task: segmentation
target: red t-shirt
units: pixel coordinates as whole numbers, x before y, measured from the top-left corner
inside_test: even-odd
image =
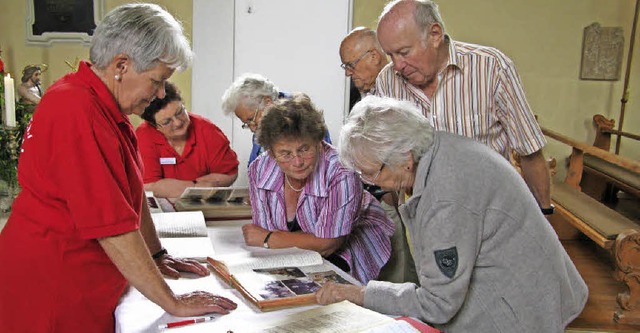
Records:
[[[0,236],[0,262],[3,268],[0,277],[0,330],[8,332],[114,332],[113,311],[127,283],[125,279],[108,257],[96,239],[121,234],[138,229],[143,195],[141,163],[133,127],[119,109],[113,97],[101,80],[94,74],[87,63],[81,63],[77,73],[68,74],[49,88],[37,108],[25,138],[19,162],[18,175],[22,190],[14,202],[11,215]]]
[[[169,178],[190,181],[202,176],[212,173],[217,173],[230,175],[238,173],[238,161],[236,153],[230,147],[230,142],[221,130],[209,120],[193,113],[188,113],[191,123],[189,127],[187,140],[182,155],[179,155],[169,143],[163,134],[146,121],[139,125],[136,131],[139,142],[140,150],[144,164],[144,183],[150,183],[165,178]]]

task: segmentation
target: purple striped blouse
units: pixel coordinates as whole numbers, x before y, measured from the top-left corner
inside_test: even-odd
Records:
[[[449,57],[447,66],[438,75],[438,84],[432,100],[428,98],[422,90],[412,85],[396,74],[391,63],[380,72],[376,82],[376,95],[411,101],[416,105],[431,122],[435,129],[469,137],[487,145],[508,159],[512,148],[519,155],[526,156],[539,150],[545,145],[546,140],[527,102],[521,82],[512,60],[495,48],[454,41],[449,39]]]
[[[320,238],[335,238],[348,235],[345,244],[335,252],[349,264],[351,275],[364,284],[377,277],[381,268],[389,260],[391,248],[390,238],[394,231],[393,223],[387,216],[377,200],[362,188],[362,184],[356,174],[341,164],[336,151],[331,145],[323,143],[323,149],[320,154],[315,170],[310,176],[302,191],[297,205],[296,216],[302,231]],[[285,202],[284,201],[284,175],[276,161],[267,154],[262,154],[249,166],[249,186],[253,218],[253,223],[268,230],[278,230],[287,231]]]

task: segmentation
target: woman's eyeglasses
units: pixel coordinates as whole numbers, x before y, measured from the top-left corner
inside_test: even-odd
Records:
[[[258,114],[259,109],[256,108],[256,109],[252,118],[246,122],[243,122],[242,126],[241,124],[242,129],[247,129],[258,125],[257,124],[255,121],[256,118]]]
[[[360,171],[356,170],[356,172],[362,181],[367,184],[371,185],[375,185],[375,181],[377,180],[381,173],[381,172],[386,165],[386,163],[383,163],[378,171],[371,177],[365,174]]]
[[[312,149],[312,146],[305,146],[298,149],[295,153],[288,152],[280,153],[275,155],[275,159],[280,162],[287,163],[292,161],[295,157],[299,157],[303,159],[309,159],[313,157],[317,153],[316,149]]]
[[[181,121],[183,121],[186,119],[187,113],[186,109],[184,105],[182,105],[180,109],[174,116],[167,118],[163,119],[161,122],[157,122],[157,124],[161,127],[166,127],[170,125],[177,119]]]

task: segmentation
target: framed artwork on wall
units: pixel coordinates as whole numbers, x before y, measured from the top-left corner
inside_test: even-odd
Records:
[[[94,29],[103,16],[104,8],[104,0],[26,0],[26,15],[25,26],[26,40],[28,45],[50,45],[55,42],[72,43],[78,43],[89,46]]]

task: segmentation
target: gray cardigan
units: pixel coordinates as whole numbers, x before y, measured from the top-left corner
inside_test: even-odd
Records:
[[[466,138],[436,131],[433,145],[419,162],[412,197],[400,208],[413,245],[413,252],[420,284],[370,281],[365,290],[364,307],[388,314],[414,316],[447,332],[563,332],[566,325],[580,313],[586,302],[588,293],[587,287],[560,243],[556,234],[540,210],[523,179],[504,158],[487,147]]]

